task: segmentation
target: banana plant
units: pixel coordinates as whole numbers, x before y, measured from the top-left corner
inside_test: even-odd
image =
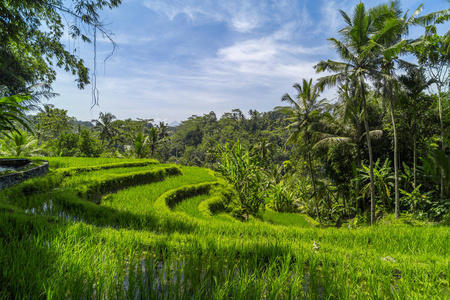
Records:
[[[384,163],[380,167],[380,160],[378,159],[373,166],[373,172],[374,184],[376,192],[377,198],[380,199],[385,207],[391,207],[390,199],[391,197],[391,190],[393,186],[394,177],[390,166],[391,162],[389,159],[386,159]],[[370,171],[369,167],[363,164],[361,169],[359,169],[359,174],[358,176],[361,181],[366,184],[361,189],[362,196],[364,199],[370,191]]]
[[[237,202],[243,216],[248,217],[249,214],[255,214],[264,203],[264,195],[261,163],[258,159],[251,155],[249,151],[244,149],[241,143],[238,141],[231,147],[227,142],[224,146],[218,145],[218,152],[220,161],[217,165],[217,170],[234,188],[238,197]]]

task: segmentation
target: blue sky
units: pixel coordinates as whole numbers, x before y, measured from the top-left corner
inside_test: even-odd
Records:
[[[321,60],[338,58],[330,48],[326,38],[338,37],[337,31],[345,25],[337,9],[350,13],[359,1],[353,0],[247,0],[226,0],[123,0],[123,5],[111,11],[102,11],[101,16],[115,35],[114,39],[119,46],[117,53],[103,65],[102,61],[112,48],[106,41],[100,40],[98,46],[98,69],[97,86],[100,96],[100,105],[91,109],[91,85],[84,90],[78,90],[72,76],[60,70],[53,88],[60,96],[50,101],[59,108],[67,109],[69,115],[81,120],[90,120],[98,117],[99,112],[111,112],[120,119],[131,118],[152,118],[156,121],[182,121],[193,115],[201,115],[214,111],[219,116],[237,107],[245,113],[252,109],[265,112],[281,104],[280,98],[287,92],[296,95],[292,85],[304,79],[321,77],[312,68]],[[403,8],[412,11],[424,2],[424,13],[450,8],[446,0],[431,0],[419,1],[403,1]],[[83,45],[79,42],[70,42],[70,48],[76,47],[89,68],[93,69],[93,53],[92,46]],[[368,8],[384,2],[376,0],[364,1]],[[335,94],[332,90],[324,92],[323,96],[333,100]],[[418,36],[423,31],[419,28],[411,30],[411,36]]]

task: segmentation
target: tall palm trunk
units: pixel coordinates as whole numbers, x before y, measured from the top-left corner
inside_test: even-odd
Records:
[[[399,192],[398,171],[398,141],[394,111],[394,106],[392,97],[390,97],[391,122],[392,122],[394,138],[394,163],[395,195],[395,219],[399,219],[400,215],[399,208]]]
[[[413,106],[414,111],[413,120],[413,188],[415,189],[417,185],[417,180],[416,182],[417,176],[417,139],[416,132],[417,128],[416,119],[416,107],[415,100]]]
[[[399,206],[399,191],[398,168],[398,139],[396,125],[394,110],[393,92],[392,87],[392,83],[388,82],[390,83],[387,83],[388,89],[387,94],[389,99],[390,107],[390,112],[391,122],[393,127],[394,143],[394,170],[395,190],[395,219],[399,219],[400,215]]]
[[[417,166],[417,146],[416,135],[414,132],[413,139],[413,152],[414,150],[413,157],[413,185],[414,189],[415,189],[417,185],[416,181],[417,171],[416,172]]]
[[[355,208],[357,213],[359,208],[363,211],[366,209],[364,201],[363,201],[362,205],[359,205],[358,197],[360,188],[360,184],[359,180],[356,180],[355,182]],[[356,171],[354,175],[355,177],[355,179],[357,179],[357,170],[362,168],[361,150],[360,147],[359,142],[357,142],[356,145],[357,150],[356,153]],[[360,136],[360,134],[357,134],[357,136]]]
[[[364,118],[364,122],[365,128],[368,147],[369,157],[369,163],[370,181],[371,203],[371,224],[372,226],[375,220],[375,188],[374,184],[373,161],[373,156],[371,144],[370,132],[368,120],[367,106],[366,101],[364,85],[364,81],[362,76],[360,76],[361,90],[361,96],[363,101]]]
[[[311,155],[309,150],[308,152],[308,161],[310,173],[311,178],[313,186],[314,200],[315,208],[318,222],[321,223],[320,215],[318,207],[318,203],[316,189],[314,173],[312,169]]]
[[[444,133],[443,117],[442,98],[442,96],[441,89],[439,84],[437,84],[438,91],[438,95],[439,115],[440,122],[441,138],[441,144],[442,142],[441,148],[444,153],[445,151],[445,144],[444,137],[445,131]],[[441,174],[441,181],[440,198],[443,199],[444,197],[444,175],[442,171]]]

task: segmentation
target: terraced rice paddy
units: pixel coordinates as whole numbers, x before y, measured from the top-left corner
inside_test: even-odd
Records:
[[[160,164],[154,161],[106,159],[49,158],[50,165],[55,169],[43,178],[34,179],[0,193],[0,298],[68,299],[449,299],[450,261],[450,230],[446,227],[431,226],[383,225],[359,228],[320,228],[312,226],[305,216],[294,214],[282,214],[267,210],[245,222],[235,220],[225,208],[230,196],[224,181],[214,176],[212,171],[200,168]]]

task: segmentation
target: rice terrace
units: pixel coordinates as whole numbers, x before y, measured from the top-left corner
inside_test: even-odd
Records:
[[[353,228],[320,228],[303,215],[288,213],[278,213],[268,210],[243,223],[230,216],[225,209],[230,194],[223,179],[217,178],[209,169],[162,164],[150,159],[131,160],[91,158],[48,158],[53,169],[49,174],[2,191],[1,214],[1,259],[2,265],[1,298],[65,297],[76,299],[106,298],[149,299],[227,298],[240,299],[366,299],[447,298],[448,294],[450,232],[447,227],[381,224],[373,227]]]
[[[229,0],[225,1],[187,0],[0,0],[0,299],[425,299],[450,299],[450,0],[417,1],[374,0],[367,4],[356,0]]]

